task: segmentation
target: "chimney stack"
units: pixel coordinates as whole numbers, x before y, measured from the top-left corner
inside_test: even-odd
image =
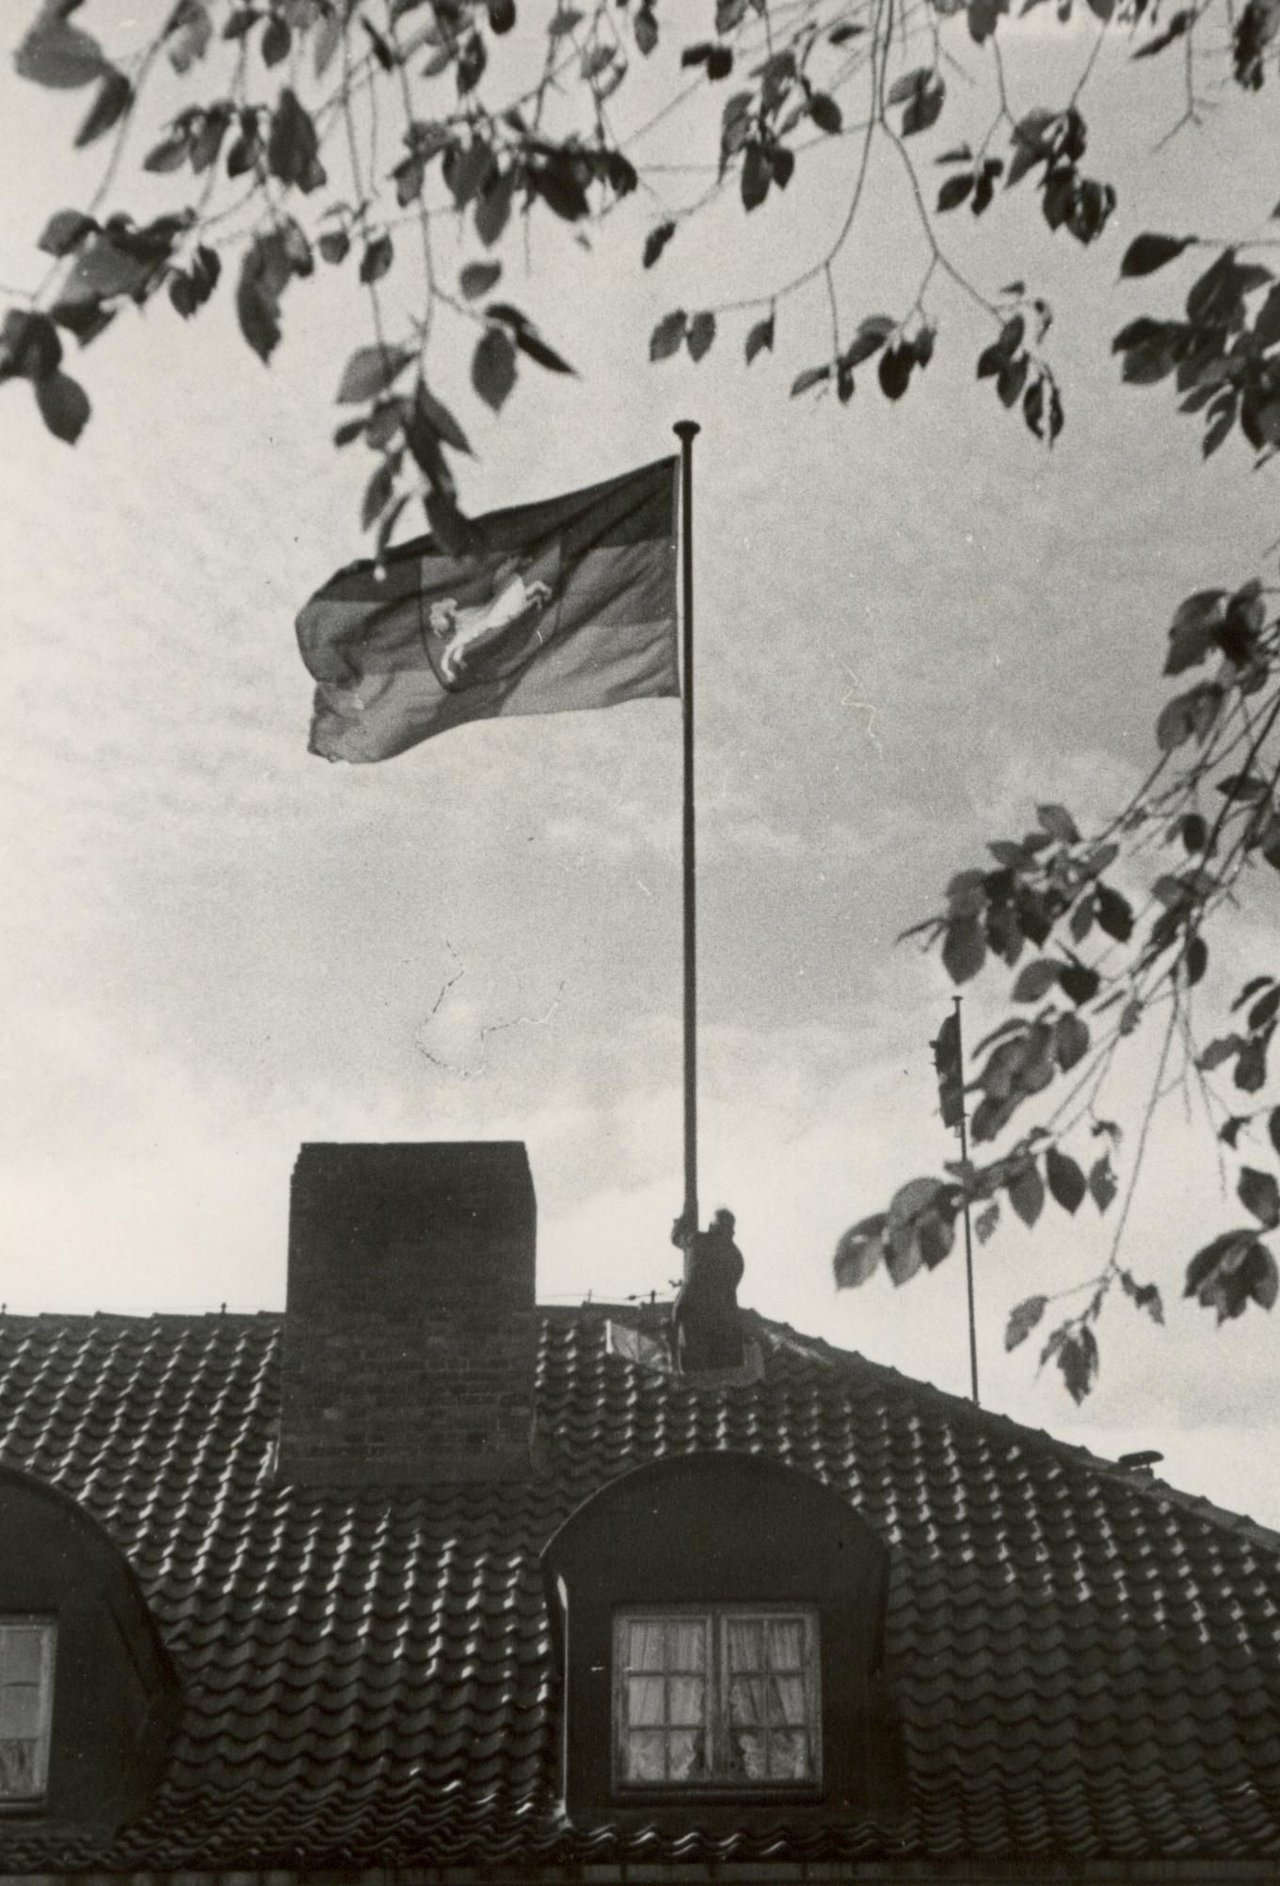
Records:
[[[518,1142],[302,1145],[292,1181],[278,1474],[285,1482],[339,1487],[516,1478],[530,1471],[537,1328],[535,1300],[535,1199],[525,1148]]]

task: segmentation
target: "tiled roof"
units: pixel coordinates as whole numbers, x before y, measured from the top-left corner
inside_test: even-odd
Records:
[[[802,1859],[1073,1861],[1280,1855],[1280,1537],[872,1364],[751,1316],[764,1377],[720,1386],[682,1384],[609,1351],[606,1316],[587,1309],[543,1312],[537,1398],[543,1466],[527,1483],[347,1495],[279,1486],[273,1478],[281,1320],[278,1316],[4,1318],[0,1325],[0,1459],[64,1488],[106,1527],[132,1563],[184,1680],[186,1713],[153,1811],[104,1851],[0,1828],[0,1870],[23,1872]],[[736,1449],[777,1457],[841,1489],[888,1544],[893,1561],[887,1656],[911,1786],[906,1823],[789,1833],[786,1826],[680,1837],[558,1824],[555,1815],[555,1689],[537,1555],[552,1530],[597,1486],[639,1462],[692,1449]]]

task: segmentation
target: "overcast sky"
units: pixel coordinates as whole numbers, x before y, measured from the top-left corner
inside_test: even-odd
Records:
[[[187,329],[165,304],[118,323],[84,362],[95,418],[74,451],[44,434],[24,386],[5,386],[0,518],[5,590],[5,1098],[0,1296],[15,1311],[280,1307],[290,1166],[302,1139],[517,1137],[528,1142],[539,1200],[539,1289],[548,1300],[666,1290],[679,1262],[667,1239],[680,1199],[679,709],[674,702],[465,727],[381,767],[332,767],[306,753],[310,691],[291,625],[310,590],[364,548],[355,523],[363,464],[329,445],[339,367],[365,335],[354,303],[328,275],[286,301],[286,341],[268,372],[236,334],[228,289]],[[1123,189],[1115,228],[1088,254],[1012,200],[980,226],[968,261],[987,290],[1019,274],[1052,297],[1069,424],[1050,455],[972,377],[980,336],[956,299],[938,298],[939,352],[924,381],[891,409],[868,378],[849,408],[786,397],[792,376],[828,348],[823,295],[783,307],[777,356],[741,367],[741,328],[729,323],[707,361],[646,365],[646,335],[668,307],[703,307],[822,247],[841,215],[840,146],[798,176],[782,208],[684,233],[650,275],[635,265],[653,203],[629,205],[592,242],[534,241],[529,276],[513,244],[504,287],[580,370],[573,382],[528,371],[498,422],[463,389],[454,403],[477,448],[462,494],[473,512],[586,484],[673,450],[672,421],[696,416],[703,1205],[736,1210],[749,1304],[944,1387],[968,1388],[961,1261],[905,1287],[835,1294],[829,1264],[839,1230],[956,1151],[938,1120],[928,1045],[951,1000],[941,969],[894,936],[935,906],[947,877],[1032,821],[1038,800],[1066,800],[1084,823],[1112,808],[1149,765],[1163,630],[1187,590],[1251,575],[1274,534],[1274,493],[1233,440],[1207,470],[1166,392],[1121,389],[1106,337],[1166,290],[1115,281],[1122,246],[1140,227],[1234,229],[1272,207],[1277,118],[1270,92],[1146,155],[1177,109],[1156,81],[1127,108],[1104,59],[1092,94],[1090,161]],[[1049,1210],[1034,1236],[1012,1223],[980,1254],[977,1283],[984,1401],[1101,1453],[1160,1448],[1170,1480],[1280,1525],[1275,1320],[1256,1312],[1224,1331],[1177,1299],[1184,1262],[1222,1213],[1212,1148],[1172,1112],[1140,1185],[1127,1240],[1130,1268],[1163,1284],[1170,1326],[1158,1332],[1122,1304],[1107,1315],[1099,1390],[1077,1411],[1029,1346],[1006,1358],[1001,1337],[1011,1303],[1088,1277],[1106,1260],[1109,1222]],[[34,286],[33,240],[50,211],[88,196],[97,167],[64,151],[85,97],[43,94],[4,77],[0,135],[7,199],[0,282]],[[902,190],[885,165],[862,236],[837,265],[854,316],[909,302],[919,273]],[[1026,31],[1010,45],[1011,82],[1029,105],[1054,58],[1080,61],[1087,36],[1054,50]],[[1230,967],[1267,970],[1275,919],[1264,907],[1235,926]],[[980,985],[965,1004],[971,1041],[996,1010]]]

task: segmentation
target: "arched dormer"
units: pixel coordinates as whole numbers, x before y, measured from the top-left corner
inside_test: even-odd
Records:
[[[574,1512],[543,1549],[543,1566],[562,1676],[562,1790],[567,1815],[575,1825],[624,1824],[687,1827],[693,1803],[699,1825],[740,1827],[758,1815],[796,1825],[846,1816],[893,1824],[902,1812],[902,1768],[881,1672],[890,1560],[882,1541],[837,1492],[783,1464],[744,1454],[703,1452],[650,1463],[613,1480]]]
[[[113,1830],[143,1813],[160,1779],[177,1715],[179,1688],[177,1677],[132,1569],[112,1539],[70,1496],[26,1474],[0,1464],[0,1826],[14,1818],[59,1831],[82,1828]]]

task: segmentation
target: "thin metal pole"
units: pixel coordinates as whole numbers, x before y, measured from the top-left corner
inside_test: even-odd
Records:
[[[971,1397],[975,1405],[980,1405],[976,1337],[975,1296],[972,1246],[970,1202],[966,1186],[963,1207],[971,1380]],[[959,1127],[962,1167],[968,1168],[967,1117],[965,1109],[963,1077],[963,1046],[961,1024],[961,997],[953,997],[956,1022],[956,1047],[960,1084],[960,1110]]]
[[[684,1085],[685,1271],[687,1277],[692,1233],[698,1229],[696,978],[696,871],[694,769],[693,565],[692,550],[693,504],[692,450],[700,426],[692,420],[681,420],[673,428],[681,443],[682,682],[683,738],[682,862],[683,890],[683,1035]]]

